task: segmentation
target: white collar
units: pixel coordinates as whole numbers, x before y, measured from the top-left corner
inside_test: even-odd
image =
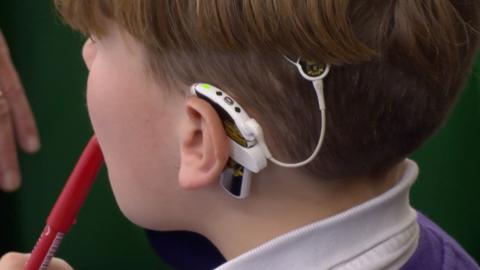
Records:
[[[409,205],[409,191],[418,174],[418,166],[412,160],[406,160],[405,170],[396,185],[379,196],[336,215],[290,232],[272,240],[231,260],[220,266],[215,270],[241,270],[268,269],[283,270],[302,269],[397,269],[407,261],[416,248],[418,241],[418,226],[416,222],[416,211]]]

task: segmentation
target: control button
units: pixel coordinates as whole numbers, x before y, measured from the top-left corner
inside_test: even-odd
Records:
[[[238,107],[235,107],[234,110],[238,113],[242,112],[240,111],[242,110]]]
[[[233,105],[234,102],[233,99],[227,96],[227,97],[224,98],[224,101],[229,105]]]
[[[222,94],[222,92],[221,91],[217,91],[216,94],[217,96],[221,96]]]

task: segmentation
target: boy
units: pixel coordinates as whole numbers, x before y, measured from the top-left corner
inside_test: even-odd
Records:
[[[91,36],[84,46],[83,56],[89,71],[87,98],[90,117],[105,158],[113,191],[120,208],[129,219],[143,227],[156,230],[187,230],[203,234],[216,245],[228,261],[216,269],[479,269],[477,264],[447,235],[408,204],[408,192],[418,173],[416,163],[404,159],[437,130],[450,110],[469,72],[478,44],[480,1],[415,0],[341,1],[337,0],[151,1],[106,0],[100,1],[58,0],[57,4],[61,13],[72,26]],[[217,184],[232,153],[222,118],[211,102],[189,93],[190,86],[199,82],[206,82],[224,91],[243,107],[263,128],[266,142],[274,157],[295,162],[306,160],[319,145],[317,141],[323,130],[326,134],[320,152],[309,164],[299,168],[287,168],[271,164],[252,176],[250,196],[240,200],[229,195]],[[324,79],[326,115],[318,111],[317,96],[321,87],[306,80],[293,63],[296,59],[313,61],[331,69]],[[0,260],[0,269],[21,269],[22,255],[10,255]],[[58,269],[70,269],[65,265]]]

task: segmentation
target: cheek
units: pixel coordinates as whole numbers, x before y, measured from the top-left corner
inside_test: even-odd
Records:
[[[167,205],[173,195],[171,190],[175,189],[178,172],[178,143],[175,110],[161,106],[161,95],[155,94],[157,89],[151,89],[142,81],[134,81],[135,76],[129,79],[128,72],[113,73],[105,72],[91,73],[88,81],[87,100],[90,116],[93,127],[103,151],[113,192],[121,210],[132,222],[145,227],[152,227],[151,223],[155,215],[166,214],[157,205]]]

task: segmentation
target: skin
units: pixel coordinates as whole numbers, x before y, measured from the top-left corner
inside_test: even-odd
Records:
[[[0,189],[9,192],[17,190],[21,183],[21,180],[17,156],[17,149],[16,144],[18,143],[25,152],[32,153],[37,152],[40,147],[39,137],[34,118],[27,99],[20,79],[11,60],[9,50],[7,44],[3,35],[0,30],[0,90],[2,94],[0,96]]]
[[[87,91],[87,103],[92,124],[105,157],[109,178],[117,203],[126,217],[141,227],[157,230],[190,230],[204,235],[214,243],[228,260],[265,242],[294,229],[331,216],[357,205],[382,193],[394,184],[402,170],[400,165],[376,179],[363,178],[333,181],[323,181],[307,175],[297,169],[282,168],[271,165],[253,177],[251,196],[245,200],[234,199],[220,188],[218,181],[229,155],[228,141],[221,121],[215,111],[207,102],[195,97],[189,97],[180,93],[187,93],[188,88],[169,89],[146,70],[146,58],[144,48],[129,35],[123,32],[116,25],[111,25],[107,35],[96,41],[88,40],[83,49],[83,56],[89,71]]]
[[[0,260],[0,269],[23,269],[23,267],[26,263],[28,259],[29,255],[13,252],[12,252],[5,254]],[[54,258],[51,262],[47,270],[72,270],[74,269],[63,260],[56,258]]]

